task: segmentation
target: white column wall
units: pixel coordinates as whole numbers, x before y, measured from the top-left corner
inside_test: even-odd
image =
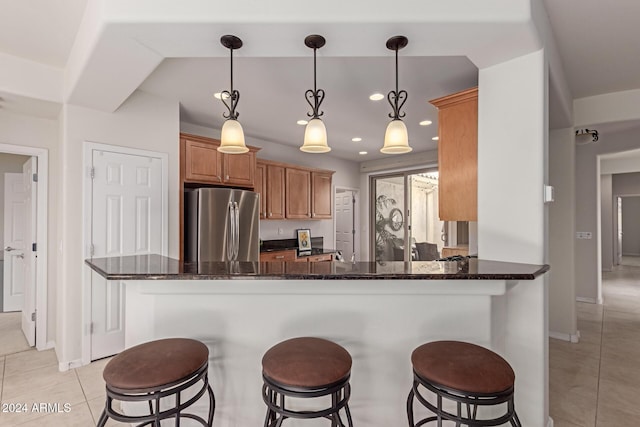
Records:
[[[82,233],[83,215],[82,210],[83,178],[87,172],[83,168],[83,142],[87,141],[169,153],[169,256],[177,258],[179,245],[178,238],[179,137],[179,106],[177,102],[169,101],[137,91],[115,113],[107,113],[77,106],[65,105],[63,113],[63,137],[60,160],[63,165],[62,182],[61,217],[59,223],[61,237],[60,250],[61,263],[59,275],[60,291],[58,298],[58,329],[56,350],[61,367],[78,365],[81,358],[82,315],[83,273],[85,253]]]
[[[575,151],[574,131],[572,127],[549,132],[549,181],[555,191],[555,201],[549,205],[549,261],[551,268],[549,275],[549,330],[554,337],[569,340],[577,340],[577,327],[575,297]]]
[[[545,262],[545,209],[543,201],[543,186],[546,180],[546,147],[548,140],[548,65],[543,51],[541,50],[479,71],[478,188],[478,254],[483,259],[540,264]],[[548,422],[548,313],[531,311],[526,320],[510,326],[510,343],[503,348],[506,360],[512,360],[516,374],[516,403],[520,405],[520,415],[524,425],[543,426]],[[518,298],[544,301],[547,297],[547,274],[533,282]],[[545,374],[535,378],[523,375],[529,368]],[[520,340],[515,340],[512,336],[520,334]]]

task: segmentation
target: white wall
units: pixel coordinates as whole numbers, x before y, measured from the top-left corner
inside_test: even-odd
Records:
[[[536,52],[491,67],[479,69],[478,144],[478,256],[483,259],[540,264],[546,261],[545,207],[543,201],[543,186],[547,181],[546,173],[548,136],[548,67],[544,50]],[[520,417],[526,425],[545,426],[548,421],[548,314],[533,310],[519,313],[527,324],[509,325],[514,329],[508,335],[522,333],[523,341],[518,345],[505,345],[504,354],[508,360],[520,360],[528,363],[514,363],[515,371],[532,369],[546,374],[525,384],[516,382],[516,400]],[[544,275],[522,287],[511,288],[507,293],[512,299],[520,292],[520,296],[531,300],[531,306],[546,306],[548,283],[548,276]],[[494,331],[493,339],[498,346],[506,338],[498,331]],[[532,294],[524,295],[524,287]]]
[[[49,163],[48,228],[48,270],[47,274],[48,288],[48,300],[47,313],[48,317],[47,342],[54,341],[56,332],[56,315],[57,311],[56,298],[57,286],[56,275],[59,259],[57,255],[57,229],[58,213],[56,209],[58,198],[60,194],[60,182],[59,169],[56,160],[58,153],[58,121],[15,114],[0,110],[0,143],[12,145],[17,145],[47,149],[49,153]]]
[[[576,231],[593,232],[594,239],[582,239],[576,240],[576,296],[582,299],[595,302],[598,300],[598,280],[600,276],[598,269],[598,244],[596,239],[598,222],[598,190],[600,179],[598,175],[598,155],[626,151],[640,148],[636,130],[632,129],[613,133],[602,133],[597,143],[576,146]]]
[[[600,182],[601,196],[601,267],[602,271],[611,271],[613,264],[613,209],[612,186],[612,174],[601,174]]]
[[[549,182],[554,188],[554,195],[555,201],[549,205],[549,263],[551,267],[549,274],[549,329],[556,338],[562,338],[569,340],[577,338],[577,326],[575,296],[575,153],[574,131],[573,127],[550,132],[549,139]]]
[[[335,171],[332,182],[333,186],[360,189],[359,164],[334,157],[329,154],[311,154],[302,152],[296,147],[245,136],[247,145],[262,148],[257,154],[257,158],[316,168],[331,170]],[[333,219],[327,220],[304,221],[282,220],[261,220],[260,225],[260,238],[264,240],[296,238],[295,230],[301,228],[310,228],[312,237],[324,237],[324,247],[332,248],[334,244],[334,232]],[[220,130],[182,122],[180,128],[182,132],[219,139],[220,135]],[[283,233],[279,234],[280,229]]]
[[[167,153],[169,158],[169,256],[177,257],[179,245],[178,219],[179,157],[179,106],[177,102],[169,101],[137,91],[115,113],[105,113],[78,106],[64,105],[62,114],[63,140],[61,145],[62,187],[59,227],[60,231],[60,254],[61,264],[59,276],[60,287],[57,343],[56,350],[61,366],[81,359],[81,336],[83,329],[81,312],[83,290],[88,284],[82,284],[85,253],[81,228],[83,222],[81,198],[86,172],[83,168],[83,142],[88,141]]]
[[[633,196],[640,195],[640,173],[636,172],[637,173],[617,173],[612,175],[612,180],[613,194],[616,196]]]
[[[5,177],[5,173],[22,173],[22,166],[30,157],[28,156],[0,153],[0,242],[4,242],[4,199]],[[0,260],[4,259],[4,251],[0,251]]]
[[[622,199],[622,230],[623,234],[622,243],[622,255],[640,256],[640,197],[629,196]]]

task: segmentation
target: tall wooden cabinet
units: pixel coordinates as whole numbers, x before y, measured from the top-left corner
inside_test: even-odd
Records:
[[[474,88],[429,101],[438,108],[439,134],[438,160],[439,176],[439,216],[441,221],[477,221],[477,168],[478,104],[478,88]]]
[[[260,215],[261,219],[285,219],[285,171],[284,167],[274,163],[261,160],[257,160],[257,176],[261,176],[256,182],[255,191],[260,194],[261,206],[261,211]],[[260,179],[260,185],[257,183]]]
[[[311,217],[314,219],[332,219],[332,173],[322,172],[317,172],[313,171],[311,174],[311,192],[312,196],[311,201]]]
[[[311,172],[308,170],[292,168],[285,168],[286,188],[287,195],[285,203],[285,208],[286,218],[295,219],[311,219]]]

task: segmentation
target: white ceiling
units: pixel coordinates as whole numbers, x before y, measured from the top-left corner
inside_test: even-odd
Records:
[[[317,61],[318,87],[325,90],[326,95],[321,107],[333,155],[356,161],[370,160],[385,157],[380,152],[391,108],[386,98],[375,102],[368,99],[373,92],[386,94],[395,86],[395,65],[394,54],[391,50],[388,57],[323,57],[319,49]],[[293,146],[301,146],[305,126],[296,125],[296,121],[306,118],[311,109],[305,100],[305,91],[313,87],[313,56],[310,48],[308,58],[242,58],[239,50],[234,56],[234,88],[238,89],[241,95],[237,110],[240,114],[239,119],[247,135]],[[408,91],[408,99],[403,108],[411,145],[416,152],[434,149],[438,146],[431,138],[437,135],[437,111],[428,100],[477,85],[477,68],[465,57],[399,57],[400,88]],[[191,58],[187,59],[167,59],[149,77],[139,89],[181,102],[181,120],[209,127],[221,128],[223,121],[222,113],[227,111],[221,101],[213,98],[213,94],[229,88],[230,63],[228,58]],[[432,126],[419,126],[421,120],[433,120]],[[351,142],[354,137],[362,137],[362,142]],[[367,151],[368,155],[358,155],[359,151]]]
[[[560,52],[570,88],[574,98],[579,98],[606,93],[640,88],[640,26],[637,21],[640,14],[640,0],[617,0],[610,2],[604,2],[600,0],[544,0],[558,47]]]
[[[600,0],[544,0],[572,94],[576,98],[610,92],[640,88],[640,25],[636,24],[640,11],[640,2],[636,0],[618,0],[604,8]],[[329,42],[318,54],[318,85],[328,93],[323,107],[333,153],[344,158],[365,160],[354,152],[364,149],[369,152],[367,159],[376,158],[390,109],[386,100],[374,103],[367,98],[374,90],[385,94],[393,88],[393,53],[382,48],[373,55],[358,58],[334,56]],[[312,86],[311,50],[307,58],[256,58],[249,45],[237,53],[236,86],[242,94],[239,106],[240,118],[248,135],[298,146],[304,129],[294,124],[310,109],[304,100],[304,91]],[[0,52],[55,67],[65,67],[88,0],[0,0]],[[409,100],[405,106],[411,142],[416,152],[436,147],[431,140],[436,128],[435,111],[426,100],[472,86],[477,83],[477,71],[468,59],[457,57],[412,57],[412,41],[434,25],[418,28],[407,20],[406,30],[414,32],[406,52],[401,51],[400,86],[409,92]],[[220,126],[224,109],[219,101],[211,98],[212,93],[228,87],[228,58],[172,59],[165,60],[142,85],[142,89],[180,102],[183,120],[207,126]],[[60,107],[48,103],[0,92],[0,108],[22,114],[55,117]],[[185,52],[185,44],[177,41],[172,45],[167,37],[176,33],[161,33],[157,42],[166,50],[173,46],[176,52]],[[415,123],[426,118],[435,121],[431,127],[420,127]],[[557,97],[551,94],[551,127]],[[504,45],[510,41],[498,31],[495,38]],[[356,135],[364,140],[357,145],[350,140]],[[207,33],[206,27],[194,25],[201,32]],[[170,52],[162,51],[163,56],[172,56]],[[473,45],[475,40],[468,40],[466,45]]]

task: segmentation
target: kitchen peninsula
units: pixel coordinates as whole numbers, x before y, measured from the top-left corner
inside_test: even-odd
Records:
[[[546,291],[544,281],[536,280],[548,270],[548,266],[508,263],[473,259],[457,262],[391,262],[383,264],[371,262],[348,263],[332,262],[309,263],[287,262],[274,274],[268,263],[246,262],[188,264],[157,255],[89,259],[85,263],[106,280],[126,280],[125,344],[129,347],[145,341],[167,337],[190,337],[206,342],[210,351],[210,377],[217,399],[216,426],[262,425],[265,410],[260,393],[262,384],[260,363],[263,353],[277,342],[295,336],[315,336],[330,339],[346,348],[353,358],[351,407],[355,425],[375,427],[406,424],[405,402],[412,380],[410,356],[413,349],[422,343],[442,339],[462,340],[486,346],[503,355],[516,371],[516,407],[524,426],[539,426],[546,402],[545,376],[547,371]]]

